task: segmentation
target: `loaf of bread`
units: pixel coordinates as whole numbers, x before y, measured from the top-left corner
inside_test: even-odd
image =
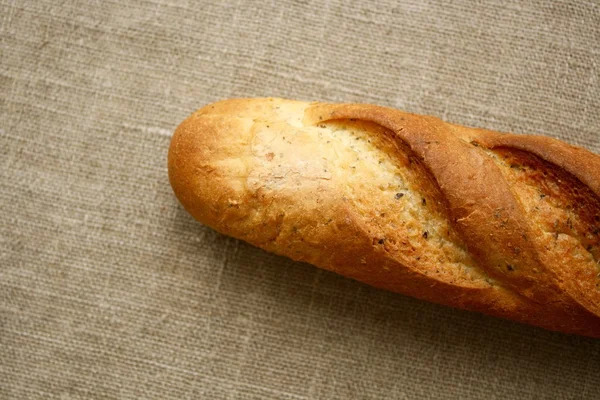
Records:
[[[196,219],[218,231],[270,251],[335,272],[370,285],[440,304],[480,312],[553,330],[600,338],[600,156],[548,137],[508,134],[454,125],[438,119],[371,105],[311,103],[278,99],[234,99],[211,104],[194,113],[178,127],[171,141],[168,163],[170,181],[177,198]]]

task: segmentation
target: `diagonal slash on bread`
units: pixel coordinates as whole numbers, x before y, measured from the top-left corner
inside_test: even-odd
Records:
[[[196,219],[218,231],[270,251],[382,288],[425,300],[523,322],[558,331],[600,337],[600,156],[547,137],[507,134],[449,124],[438,119],[371,105],[311,103],[278,99],[234,99],[211,104],[193,114],[176,129],[169,152],[169,178],[177,198]]]

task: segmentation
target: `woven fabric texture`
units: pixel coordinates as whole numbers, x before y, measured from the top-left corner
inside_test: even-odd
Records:
[[[374,289],[315,268],[266,253],[241,242],[220,235],[194,221],[177,202],[168,184],[166,160],[171,133],[188,114],[207,103],[225,98],[274,96],[306,100],[372,103],[440,117],[451,122],[506,131],[549,135],[600,152],[600,4],[596,1],[440,1],[432,0],[220,1],[152,0],[108,1],[0,0],[0,399],[380,399],[600,399],[600,341],[564,335],[431,304]]]

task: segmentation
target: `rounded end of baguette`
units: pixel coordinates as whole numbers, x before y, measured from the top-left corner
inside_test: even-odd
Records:
[[[231,118],[223,108],[232,101],[210,104],[192,114],[177,127],[171,140],[168,155],[168,173],[171,186],[176,196],[186,210],[199,221],[221,231],[218,221],[223,212],[223,205],[232,203],[243,192],[244,164],[241,157],[227,159],[227,155],[240,154],[244,146],[244,139],[248,130],[248,122],[242,118]]]
[[[168,155],[168,173],[171,186],[176,196],[183,206],[194,218],[218,231],[257,244],[274,234],[267,228],[259,232],[251,225],[262,218],[268,223],[268,216],[264,215],[260,201],[260,177],[251,175],[256,171],[255,126],[257,122],[280,119],[286,112],[295,117],[304,113],[288,112],[291,110],[302,110],[308,103],[271,98],[263,99],[231,99],[209,104],[193,113],[177,127],[171,140]],[[255,202],[256,209],[252,208]]]

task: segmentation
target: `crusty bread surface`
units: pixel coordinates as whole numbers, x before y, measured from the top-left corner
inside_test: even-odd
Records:
[[[270,98],[266,99],[232,99],[211,104],[194,113],[177,128],[170,145],[168,162],[170,182],[178,199],[196,219],[222,233],[238,238],[268,251],[303,261],[383,289],[450,306],[471,310],[563,332],[600,337],[600,155],[542,136],[507,134],[449,124],[438,119],[371,105],[312,103]]]

